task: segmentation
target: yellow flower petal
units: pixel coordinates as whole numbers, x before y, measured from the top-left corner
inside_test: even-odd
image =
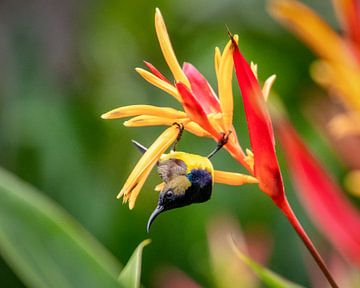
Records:
[[[160,79],[153,74],[141,68],[135,68],[136,72],[137,72],[147,81],[153,85],[166,92],[174,97],[177,101],[182,102],[181,99],[181,97],[178,92],[176,88],[172,85]]]
[[[214,62],[215,70],[217,78],[218,80],[219,74],[219,68],[221,60],[221,53],[219,48],[217,46],[215,49],[214,60]]]
[[[214,129],[218,132],[221,133],[221,132],[230,131],[225,127],[223,119],[223,114],[221,113],[209,113],[207,116],[209,121]]]
[[[176,81],[184,83],[189,89],[191,87],[187,78],[183,72],[179,64],[175,54],[171,43],[169,37],[164,20],[159,9],[156,7],[155,20],[155,26],[156,32],[162,52],[167,63]]]
[[[248,164],[252,171],[254,170],[254,156],[253,152],[249,149],[246,149],[246,155],[244,159],[244,161]]]
[[[185,124],[185,130],[186,130],[195,135],[199,137],[212,137],[212,135],[205,130],[199,125],[197,123],[190,121],[192,122],[188,122],[190,123]]]
[[[185,124],[185,123],[190,121],[189,118],[177,118],[179,119],[161,117],[149,115],[141,115],[132,118],[127,121],[124,122],[124,126],[128,127],[132,127],[153,126],[162,126],[162,125],[166,126],[170,126],[174,124],[174,122]]]
[[[128,105],[130,106],[125,106],[114,109],[102,115],[101,118],[106,119],[115,119],[134,116],[143,114],[155,116],[168,118],[175,119],[183,118],[187,117],[186,113],[172,108],[166,107],[160,107],[149,105]]]
[[[252,176],[238,173],[228,172],[216,170],[214,170],[214,182],[216,183],[220,183],[230,185],[237,186],[249,183],[250,184],[258,183],[258,180]]]
[[[221,57],[221,61],[219,66],[218,89],[221,108],[223,115],[224,128],[227,130],[223,132],[227,132],[231,130],[233,117],[233,100],[232,83],[233,67],[232,44],[231,39],[226,46]],[[234,38],[237,43],[238,37],[236,34]]]
[[[141,115],[130,119],[124,122],[124,126],[129,127],[155,126],[170,126],[174,124],[174,122],[181,123],[184,125],[185,130],[199,137],[212,137],[210,134],[196,123],[189,120],[189,118],[183,118],[173,119],[161,117],[146,115]]]
[[[270,0],[269,10],[272,15],[287,26],[315,51],[319,55],[327,59],[331,59],[338,62],[343,62],[345,56],[344,49],[344,44],[340,37],[315,13],[305,5],[297,1],[291,0]]]
[[[124,196],[124,201],[130,200],[129,206],[131,210],[134,206],[136,198],[152,168],[156,163],[161,156],[176,139],[178,135],[179,129],[175,126],[171,126],[164,131],[155,141],[142,156],[129,176],[123,187],[117,197],[118,198]]]
[[[267,101],[272,87],[275,80],[276,80],[276,76],[275,74],[271,76],[265,81],[265,82],[263,86],[262,91],[265,101]]]
[[[253,73],[257,80],[258,78],[258,65],[251,61],[250,65],[251,67],[251,69]]]
[[[133,189],[128,199],[129,203],[129,208],[130,210],[134,208],[136,200],[145,182],[149,175],[152,170],[153,166],[152,166],[150,167],[149,167],[143,172],[137,185]]]

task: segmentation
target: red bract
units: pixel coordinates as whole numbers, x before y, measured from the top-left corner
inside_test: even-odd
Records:
[[[157,68],[150,63],[146,61],[144,61],[145,64],[155,76],[164,81],[170,84],[171,84],[169,80],[159,71],[158,72]]]
[[[277,125],[279,137],[284,151],[286,155],[288,166],[299,195],[311,219],[339,252],[347,258],[352,260],[356,265],[360,267],[360,214],[344,196],[342,191],[304,144],[295,130],[287,120],[281,120]]]
[[[197,123],[216,138],[220,139],[221,135],[214,129],[210,123],[204,110],[202,105],[192,92],[187,88],[185,84],[180,82],[175,84],[178,91],[182,98],[184,110],[189,116],[191,120]]]
[[[266,105],[260,86],[249,65],[241,54],[235,41],[233,41],[233,56],[236,75],[241,91],[242,95],[252,150],[254,154],[254,172],[256,177],[259,181],[260,188],[272,198],[277,205],[282,205],[285,196],[282,178],[275,150],[274,135],[270,117]]]
[[[201,103],[203,108],[206,113],[216,113],[221,112],[219,101],[214,92],[207,81],[204,77],[192,64],[188,63],[184,63],[183,67],[183,71],[188,79],[191,85],[191,89],[199,102]]]
[[[269,113],[267,109],[265,100],[259,84],[250,67],[240,52],[236,42],[232,40],[233,56],[235,70],[243,100],[251,145],[254,155],[254,170],[255,176],[259,181],[259,186],[263,191],[269,195],[274,202],[281,210],[302,240],[322,271],[332,287],[338,287],[322,258],[298,220],[291,207],[286,197],[281,174],[275,150],[275,145],[274,134]]]

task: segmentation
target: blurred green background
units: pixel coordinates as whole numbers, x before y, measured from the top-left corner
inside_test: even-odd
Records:
[[[160,8],[167,24],[174,48],[180,62],[191,62],[205,75],[216,90],[213,57],[215,45],[223,48],[228,39],[225,24],[234,32],[240,35],[240,46],[246,57],[259,64],[259,76],[262,80],[274,73],[278,76],[274,89],[284,101],[296,126],[313,149],[334,173],[342,174],[342,169],[324,140],[309,122],[304,109],[316,94],[322,93],[309,77],[308,67],[315,58],[300,42],[267,15],[265,1],[228,0],[224,1],[205,0],[195,1],[126,1],[122,0],[62,1],[19,1],[5,0],[0,3],[0,164],[38,188],[62,206],[114,254],[124,264],[138,243],[149,236],[154,241],[144,251],[142,282],[146,287],[156,287],[157,276],[163,267],[175,265],[205,287],[214,287],[208,259],[207,228],[209,220],[224,213],[233,215],[245,231],[267,230],[266,240],[272,248],[268,267],[299,284],[308,285],[309,281],[305,265],[307,253],[294,232],[273,203],[254,186],[232,187],[216,184],[211,201],[162,214],[154,224],[150,236],[146,232],[146,222],[157,201],[157,194],[152,188],[160,182],[155,172],[148,179],[132,212],[115,197],[140,156],[129,140],[134,139],[149,146],[164,128],[158,127],[129,129],[122,126],[122,120],[106,121],[99,118],[101,114],[116,107],[131,104],[148,104],[177,107],[173,98],[148,84],[133,69],[143,65],[142,60],[151,62],[166,75],[170,76],[159,47],[154,30],[154,7]],[[216,144],[211,140],[197,138],[187,133],[177,148],[192,153],[207,154]],[[318,247],[327,244],[309,223],[293,192],[286,173],[283,169],[289,200]],[[249,146],[238,88],[234,84],[235,98],[235,124],[243,147]],[[24,287],[4,261],[0,259],[0,276],[2,287]],[[231,171],[244,171],[222,150],[213,160],[216,169]],[[336,25],[330,1],[308,1],[330,23]]]

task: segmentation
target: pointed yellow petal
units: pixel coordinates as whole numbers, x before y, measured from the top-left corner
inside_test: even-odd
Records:
[[[167,63],[176,81],[184,83],[189,89],[191,87],[187,78],[183,72],[179,64],[175,54],[171,43],[169,37],[164,20],[159,9],[156,7],[155,20],[155,24],[156,32],[162,52]]]
[[[245,184],[251,184],[258,183],[258,180],[252,176],[238,173],[228,172],[216,170],[214,170],[214,182],[216,183],[220,183],[229,185],[238,186]]]
[[[174,124],[174,122],[182,123],[185,124],[185,123],[191,121],[187,118],[177,118],[179,119],[160,117],[148,115],[141,115],[132,118],[127,121],[124,122],[124,126],[128,127],[132,127],[153,126],[162,126],[162,125],[166,126],[170,126]]]
[[[219,74],[219,68],[221,60],[221,52],[219,48],[217,46],[215,49],[214,60],[215,70],[217,78],[218,80]]]
[[[176,139],[178,135],[178,128],[175,126],[171,126],[164,131],[155,141],[142,156],[129,176],[123,187],[117,197],[117,198],[124,197],[124,201],[128,201],[129,197],[132,202],[130,207],[133,207],[136,198],[142,186],[151,170],[160,157]],[[133,198],[131,195],[134,190],[135,192]]]
[[[251,61],[251,69],[253,73],[257,80],[258,78],[258,65]]]
[[[344,57],[344,44],[340,37],[315,13],[305,5],[297,1],[291,0],[270,0],[269,10],[272,15],[287,26],[315,51],[319,55],[327,59],[331,59],[340,62]]]
[[[246,149],[246,156],[244,157],[244,161],[248,164],[252,171],[254,170],[254,155],[252,151],[248,149]]]
[[[135,68],[136,72],[137,72],[147,81],[153,85],[164,91],[169,94],[173,96],[177,101],[181,102],[181,98],[176,88],[172,85],[160,79],[153,74],[141,68]]]
[[[125,106],[117,108],[106,113],[101,116],[101,118],[106,119],[115,119],[134,116],[139,115],[143,115],[143,114],[161,117],[169,118],[174,119],[183,118],[187,117],[186,113],[172,108],[166,107],[160,107],[149,105],[128,105],[130,106]]]
[[[149,167],[143,172],[137,185],[133,189],[131,193],[128,197],[129,205],[129,209],[131,210],[134,208],[136,200],[145,182],[149,175],[152,170],[153,166]]]
[[[132,127],[155,126],[170,126],[174,124],[174,122],[181,123],[184,125],[185,130],[199,137],[213,137],[209,133],[196,123],[189,120],[189,118],[183,118],[173,119],[167,118],[148,115],[141,115],[132,118],[124,122],[124,126],[128,127]]]
[[[216,131],[220,133],[222,132],[229,131],[225,126],[223,119],[223,113],[210,113],[207,115],[209,121]]]
[[[212,137],[212,135],[205,130],[199,125],[196,123],[191,121],[190,123],[185,124],[185,130],[186,130],[191,133],[199,137]]]
[[[269,94],[271,90],[273,84],[276,79],[276,75],[275,74],[271,76],[270,76],[265,82],[262,89],[263,95],[266,102],[268,99]]]
[[[224,128],[227,130],[223,132],[227,132],[231,130],[233,117],[233,100],[232,83],[233,67],[232,44],[231,39],[226,46],[223,53],[221,57],[221,61],[219,67],[218,88],[221,108],[223,115]],[[238,36],[236,34],[234,38],[237,43],[238,40]]]

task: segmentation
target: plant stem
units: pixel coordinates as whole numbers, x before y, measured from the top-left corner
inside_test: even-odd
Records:
[[[290,223],[309,251],[319,267],[330,284],[332,288],[337,288],[339,287],[336,283],[329,271],[324,261],[305,231],[297,218],[290,205],[286,197],[284,197],[279,201],[275,201],[275,204],[279,207],[286,217]]]

